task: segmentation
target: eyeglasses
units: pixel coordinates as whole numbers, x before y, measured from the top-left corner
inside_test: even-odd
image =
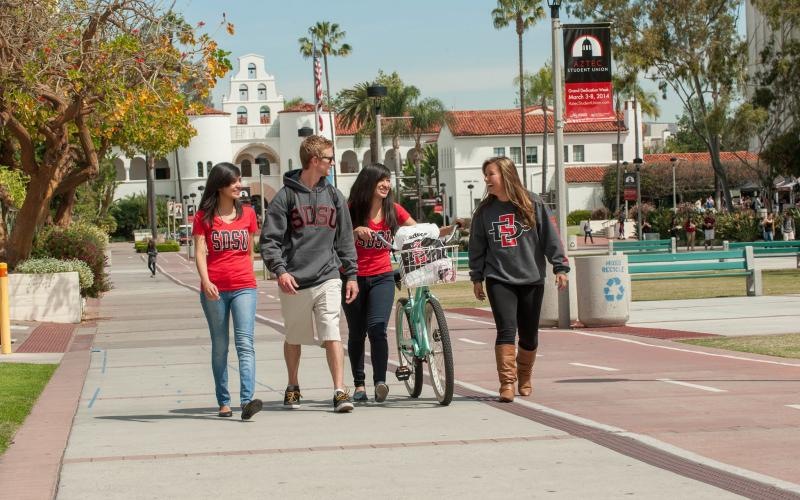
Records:
[[[322,160],[327,160],[332,163],[334,162],[335,158],[334,156],[321,156],[317,157],[320,158]]]

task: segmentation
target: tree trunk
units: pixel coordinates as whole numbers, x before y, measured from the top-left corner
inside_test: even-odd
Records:
[[[620,150],[621,136],[621,125],[619,117],[620,108],[619,95],[617,95],[617,99],[615,112],[617,125],[616,155],[617,156],[616,163],[616,200],[615,213],[619,212],[621,203],[620,198],[622,183]]]
[[[6,250],[9,267],[13,268],[19,262],[28,258],[32,250],[34,236],[38,225],[49,211],[49,205],[58,182],[49,175],[49,168],[40,165],[39,175],[32,176],[28,185],[26,197],[18,213],[16,222],[10,236]]]
[[[720,160],[720,152],[719,137],[714,135],[709,143],[709,149],[712,165],[719,183],[719,188],[723,197],[724,197],[726,208],[729,212],[732,208],[732,200],[729,189],[727,175],[724,168]],[[717,200],[718,206],[719,208],[719,200]]]
[[[526,151],[526,137],[525,102],[524,86],[523,63],[523,46],[522,33],[518,31],[518,44],[519,66],[519,75],[520,83],[519,87],[520,97],[521,134],[521,149],[523,181],[523,185],[527,190]]]
[[[157,239],[157,220],[156,201],[154,187],[154,180],[155,158],[153,155],[147,155],[146,159],[147,181],[146,186],[147,190],[148,216],[152,237],[154,241]]]
[[[54,223],[59,226],[66,228],[72,223],[72,215],[76,199],[76,192],[77,188],[73,188],[61,195],[61,202],[56,212]]]
[[[547,189],[547,158],[548,136],[548,129],[547,114],[546,99],[544,95],[542,95],[543,122],[544,122],[543,138],[542,143],[543,143],[542,162],[542,183],[541,194],[543,198],[546,195]]]

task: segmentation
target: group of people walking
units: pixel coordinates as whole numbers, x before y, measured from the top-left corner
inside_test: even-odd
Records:
[[[359,173],[347,199],[326,180],[334,159],[332,142],[318,135],[305,138],[300,148],[301,169],[285,173],[283,186],[270,203],[260,236],[254,209],[240,202],[241,174],[235,165],[221,162],[211,169],[193,225],[197,269],[201,280],[200,301],[210,330],[212,370],[220,418],[232,416],[227,370],[229,322],[233,320],[234,343],[239,363],[241,419],[248,420],[262,409],[263,402],[254,396],[256,368],[253,340],[257,289],[252,259],[254,242],[259,236],[261,255],[267,269],[276,275],[285,331],[283,350],[287,373],[284,408],[299,408],[302,400],[299,373],[302,345],[324,346],[333,386],[333,410],[338,413],[352,412],[355,402],[369,401],[364,364],[366,338],[370,343],[374,401],[384,402],[390,390],[386,378],[389,352],[387,330],[394,298],[394,277],[388,244],[400,226],[417,224],[407,211],[393,200],[390,171],[381,164],[366,166]],[[526,396],[532,392],[531,374],[538,346],[538,321],[544,292],[545,259],[552,264],[558,288],[566,287],[569,268],[563,247],[548,211],[539,198],[524,189],[512,160],[499,156],[482,164],[487,193],[473,214],[469,248],[470,277],[475,297],[482,301],[488,296],[497,327],[495,351],[501,401],[512,401],[516,392]],[[340,310],[344,309],[349,332],[347,348],[355,390],[351,397],[345,386],[343,348],[339,328]],[[441,228],[440,235],[449,234],[453,227]]]

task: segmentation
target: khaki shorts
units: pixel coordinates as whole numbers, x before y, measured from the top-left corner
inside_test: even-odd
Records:
[[[341,341],[339,328],[341,305],[341,295],[342,281],[338,279],[331,279],[313,287],[300,290],[294,295],[280,291],[279,295],[286,332],[286,343],[293,345],[320,345],[326,341]]]

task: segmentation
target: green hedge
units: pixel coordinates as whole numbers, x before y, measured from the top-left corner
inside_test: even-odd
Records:
[[[176,252],[180,251],[180,246],[177,241],[173,240],[168,240],[164,242],[156,244],[156,248],[158,252]],[[145,253],[147,250],[147,241],[136,241],[135,244],[135,249],[137,253]]]
[[[579,225],[582,220],[590,220],[592,213],[590,210],[577,210],[570,212],[567,216],[567,225]]]
[[[108,243],[108,235],[101,229],[92,225],[80,223],[75,223],[66,228],[51,226],[45,228],[37,237],[32,254],[33,258],[43,258],[50,257],[60,260],[78,259],[86,263],[92,271],[94,280],[92,284],[86,291],[86,296],[97,297],[102,293],[111,289],[111,284],[105,271],[106,260],[105,253]]]
[[[94,283],[94,276],[91,269],[84,261],[76,259],[62,260],[51,258],[34,258],[23,261],[16,266],[15,271],[19,273],[26,274],[56,273],[63,272],[77,272],[79,277],[80,292],[83,297],[87,296]]]

